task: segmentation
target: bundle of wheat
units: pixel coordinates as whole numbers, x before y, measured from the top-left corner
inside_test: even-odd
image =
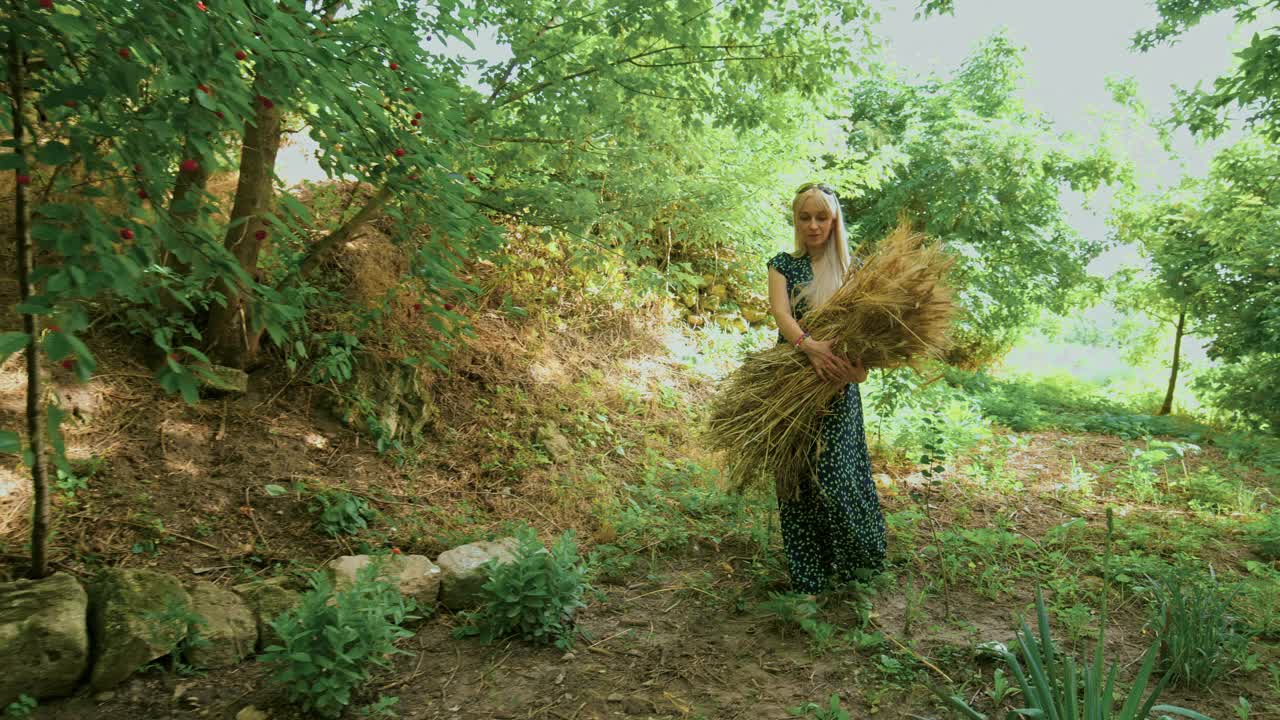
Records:
[[[953,262],[936,244],[902,224],[887,236],[860,268],[851,271],[838,291],[803,320],[813,339],[830,342],[835,353],[851,359],[860,357],[866,368],[914,367],[927,358],[938,358],[947,346],[947,334],[955,309],[952,292],[942,278]],[[804,354],[784,344],[750,356],[743,365],[726,379],[711,405],[710,424],[706,437],[710,449],[724,451],[728,476],[736,490],[773,477],[780,498],[794,498],[813,475],[821,448],[817,447],[823,416],[839,388],[819,380]]]

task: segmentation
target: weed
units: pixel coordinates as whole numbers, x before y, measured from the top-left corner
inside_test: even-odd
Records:
[[[281,639],[282,645],[269,646],[259,659],[277,667],[272,681],[283,686],[292,701],[322,717],[337,718],[350,703],[352,692],[368,680],[372,667],[388,667],[391,654],[405,654],[393,645],[397,639],[412,636],[401,625],[412,618],[413,602],[402,596],[396,588],[379,579],[380,563],[374,562],[361,569],[352,587],[335,593],[328,575],[318,572],[310,575],[311,589],[303,595],[297,607],[282,614],[270,623]]]
[[[1247,649],[1248,639],[1235,630],[1235,620],[1230,614],[1230,606],[1237,592],[1220,587],[1215,577],[1198,578],[1177,571],[1168,573],[1161,579],[1151,581],[1154,598],[1152,617],[1148,624],[1160,641],[1160,667],[1168,672],[1173,683],[1208,689],[1225,674],[1229,662]]]
[[[823,653],[830,649],[837,637],[837,627],[818,618],[818,604],[808,596],[792,593],[781,593],[773,592],[767,601],[760,603],[758,608],[764,616],[771,617],[784,635],[789,628],[798,628],[809,636],[814,652]]]
[[[513,562],[489,565],[489,580],[483,587],[486,597],[485,604],[468,617],[468,623],[457,631],[457,635],[477,635],[486,643],[512,636],[538,644],[553,644],[562,649],[571,648],[574,637],[574,616],[577,610],[584,607],[583,595],[591,589],[585,580],[589,569],[580,560],[572,531],[566,531],[549,550],[543,547],[532,529],[525,528],[517,533],[519,544]]]
[[[814,720],[849,720],[850,716],[841,706],[841,702],[838,694],[832,693],[826,705],[810,702],[800,706],[789,708],[787,712],[796,717],[812,718]]]
[[[19,695],[18,699],[10,703],[5,707],[4,714],[4,718],[21,719],[29,718],[38,706],[38,701],[34,698],[24,693]]]
[[[1151,686],[1160,644],[1153,644],[1142,657],[1141,664],[1118,714],[1114,713],[1115,702],[1123,699],[1115,696],[1115,678],[1119,668],[1113,663],[1109,669],[1105,666],[1104,650],[1107,609],[1107,589],[1104,584],[1098,634],[1092,662],[1086,662],[1078,672],[1074,658],[1061,652],[1051,637],[1048,612],[1040,588],[1036,589],[1037,634],[1023,621],[1017,634],[1018,653],[1003,651],[1004,662],[1018,683],[1024,706],[1014,711],[1014,715],[1026,717],[1071,718],[1083,717],[1088,719],[1143,720],[1153,711],[1176,714],[1196,720],[1206,720],[1202,715],[1183,708],[1154,704],[1172,678],[1167,674]],[[986,720],[986,716],[974,710],[959,695],[949,694],[930,683],[929,688],[956,714],[970,720]],[[1109,568],[1113,530],[1112,512],[1108,510],[1106,543],[1103,563],[1104,569]]]
[[[353,535],[368,528],[370,523],[381,515],[372,507],[365,498],[342,490],[324,489],[312,494],[309,510],[316,515],[316,524],[319,529],[330,536]]]

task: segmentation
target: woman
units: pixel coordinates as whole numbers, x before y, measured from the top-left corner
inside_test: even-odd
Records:
[[[808,310],[819,306],[839,288],[851,260],[841,209],[835,192],[827,185],[810,183],[799,188],[792,204],[795,233],[795,253],[780,253],[768,261],[768,286],[771,311],[779,327],[780,339],[804,353],[819,377],[840,387],[823,421],[820,441],[813,450],[820,453],[815,480],[807,484],[797,499],[779,498],[781,528],[793,589],[810,595],[882,568],[885,554],[884,522],[871,473],[858,386],[868,376],[859,359],[855,364],[833,353],[830,343],[809,338],[800,321]]]

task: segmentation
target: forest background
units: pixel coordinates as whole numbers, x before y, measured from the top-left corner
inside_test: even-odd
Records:
[[[972,472],[992,492],[1020,493],[1031,478],[1008,474],[994,447],[1019,451],[1022,433],[1100,434],[1134,444],[1088,471],[1072,450],[1065,483],[1100,504],[1175,505],[1233,540],[1255,650],[1233,656],[1232,675],[1274,693],[1274,597],[1275,487],[1280,455],[1280,255],[1277,232],[1280,35],[1274,0],[1040,7],[931,0],[898,9],[832,0],[716,2],[440,2],[312,0],[277,3],[20,1],[2,19],[8,41],[4,227],[12,229],[7,325],[0,341],[13,382],[0,449],[10,454],[3,530],[14,574],[135,562],[162,563],[174,529],[249,550],[237,564],[291,571],[309,557],[307,513],[353,517],[332,548],[442,547],[459,538],[492,535],[513,517],[587,533],[605,554],[634,555],[612,512],[635,506],[634,486],[613,475],[714,484],[714,466],[688,434],[713,379],[772,337],[763,296],[765,257],[789,245],[786,207],[795,185],[817,177],[838,187],[852,239],[865,254],[901,217],[940,241],[958,259],[953,278],[963,310],[950,354],[927,374],[879,373],[864,388],[879,465],[943,493],[932,468]],[[215,394],[248,382],[254,402],[234,410],[233,427],[280,402],[337,417],[353,442],[369,444],[402,493],[393,501],[367,483],[277,470],[223,490],[279,498],[287,485],[298,502],[295,554],[255,533],[181,517],[147,488],[148,517],[120,536],[121,547],[81,548],[69,539],[95,502],[98,515],[132,491],[120,468],[149,466],[127,403],[111,402],[111,379],[123,376],[159,422],[162,455],[171,412],[227,432],[229,406]],[[445,474],[465,492],[501,495],[480,505],[433,502],[428,518],[375,527],[373,506],[429,496],[426,479]],[[1082,638],[1091,609],[1082,590],[1060,590],[1053,611]],[[612,359],[632,362],[645,387],[601,399]],[[891,530],[909,535],[934,523],[906,509]],[[1184,459],[1200,451],[1222,463],[1196,475]],[[935,534],[935,561],[946,568],[959,557]],[[209,473],[165,458],[165,473]],[[786,574],[765,563],[764,587]],[[999,605],[1027,604],[993,589]],[[919,604],[949,591],[925,587]]]

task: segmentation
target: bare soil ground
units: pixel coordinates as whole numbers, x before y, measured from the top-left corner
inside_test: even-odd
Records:
[[[188,406],[161,394],[124,348],[94,347],[103,359],[101,373],[83,386],[52,370],[58,394],[82,421],[69,431],[70,453],[81,463],[101,457],[85,488],[55,498],[54,566],[86,579],[103,566],[147,567],[222,584],[319,567],[331,558],[358,550],[349,540],[318,535],[306,500],[292,493],[273,498],[262,490],[266,484],[341,487],[368,497],[386,515],[381,544],[433,556],[456,540],[497,531],[507,520],[525,521],[549,535],[573,527],[586,539],[610,532],[597,516],[602,491],[636,474],[639,450],[692,455],[684,412],[642,397],[624,434],[637,450],[628,457],[599,457],[497,472],[492,460],[529,441],[529,430],[541,420],[519,413],[554,413],[586,392],[623,416],[613,363],[656,357],[641,382],[656,388],[679,380],[653,344],[626,339],[586,361],[572,349],[495,326],[464,369],[434,389],[442,404],[438,433],[413,463],[398,465],[322,410],[325,390],[270,374],[254,376],[249,395]],[[778,562],[749,549],[702,543],[674,555],[659,555],[614,585],[602,585],[578,620],[584,635],[571,652],[510,642],[488,646],[450,636],[460,618],[440,613],[421,622],[391,670],[377,673],[362,702],[394,694],[403,718],[788,718],[788,709],[838,693],[850,717],[945,718],[916,677],[960,683],[982,676],[963,691],[981,707],[995,665],[972,656],[976,642],[1012,639],[1012,616],[1032,603],[1031,585],[1011,582],[992,592],[970,577],[942,597],[915,598],[911,591],[938,571],[920,547],[930,541],[927,525],[891,532],[893,574],[887,582],[823,598],[823,618],[841,628],[856,626],[859,595],[870,597],[872,627],[885,633],[885,644],[867,651],[815,651],[800,629],[784,627],[755,607],[773,590],[785,590],[785,577],[752,564]],[[1049,530],[1083,517],[1091,529],[1079,542],[1102,553],[1097,528],[1113,490],[1104,479],[1088,503],[1059,490],[1072,460],[1102,466],[1126,460],[1126,444],[1110,436],[1023,433],[1024,443],[1008,453],[1007,468],[1022,488],[980,488],[955,468],[954,482],[926,498],[937,527],[953,530],[1004,527],[1029,541],[1009,565],[1035,561]],[[151,670],[107,694],[45,701],[33,717],[45,719],[231,718],[251,704],[275,719],[301,717],[266,680],[266,668],[250,661],[233,669],[186,677]],[[1265,671],[1233,674],[1211,693],[1170,692],[1164,701],[1186,704],[1219,719],[1232,717],[1236,696],[1254,698],[1253,720],[1280,719],[1280,705]],[[21,466],[11,462],[0,471],[0,577],[22,573],[28,490]],[[1142,611],[1122,604],[1112,616],[1107,649],[1131,673],[1147,642]],[[876,463],[887,515],[917,510],[911,468]],[[22,407],[20,358],[0,367],[0,426],[16,427]],[[1251,558],[1234,537],[1202,551],[1219,568],[1240,568]],[[1123,501],[1128,511],[1152,523],[1186,513]],[[1190,463],[1228,466],[1216,449],[1207,448]],[[498,386],[521,389],[526,397],[508,407]],[[1280,661],[1273,637],[1261,649],[1263,663]],[[898,671],[884,659],[913,662],[921,674]],[[512,367],[512,342],[524,342],[525,359]],[[1083,577],[1083,587],[1101,587],[1101,578]],[[1263,477],[1247,480],[1265,489]]]

